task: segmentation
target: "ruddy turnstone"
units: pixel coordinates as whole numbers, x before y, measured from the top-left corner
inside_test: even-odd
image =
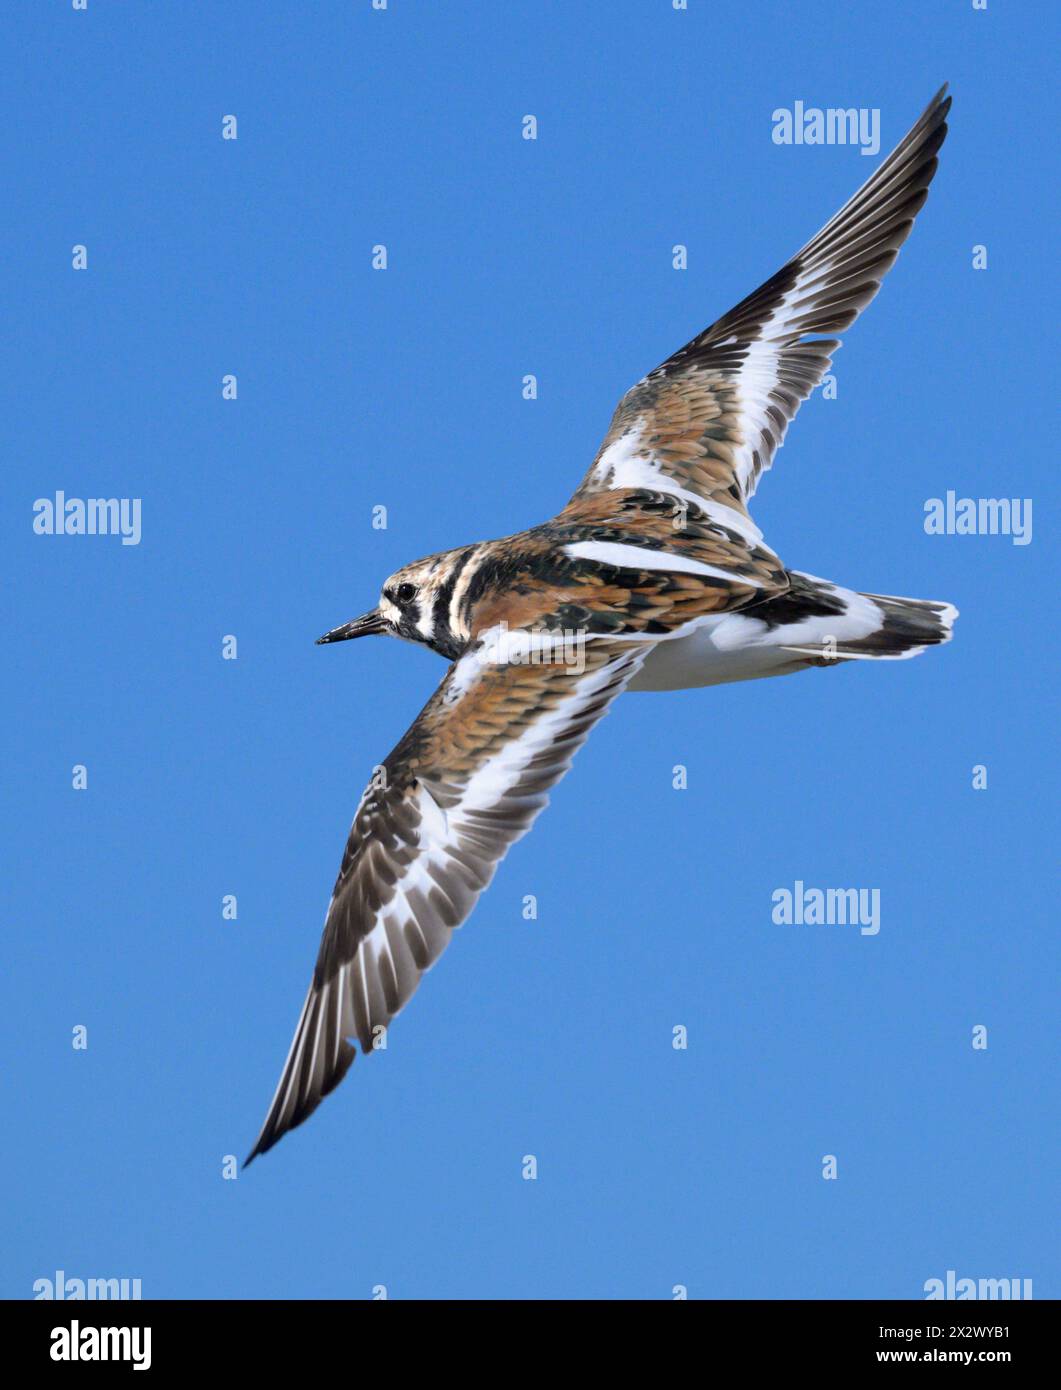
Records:
[[[320,637],[322,644],[382,633],[427,645],[451,663],[438,689],[373,778],[357,810],[328,910],[313,977],[275,1096],[247,1163],[305,1120],[345,1075],[360,1047],[370,1052],[474,906],[510,845],[527,832],[588,733],[621,691],[678,689],[772,676],[864,658],[904,658],[947,640],[957,610],[943,603],[863,593],[787,568],[765,541],[746,508],[798,409],[829,367],[842,332],[872,300],[927,197],[951,104],[943,89],[880,168],[818,234],[757,290],[640,381],[622,397],[597,457],[566,507],[552,520],[515,535],[438,553],[404,567],[384,583],[378,608]]]

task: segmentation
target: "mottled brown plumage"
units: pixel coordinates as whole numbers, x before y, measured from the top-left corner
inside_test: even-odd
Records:
[[[516,535],[432,555],[398,571],[383,587],[378,609],[320,638],[327,643],[381,631],[426,644],[452,662],[441,684],[361,798],[330,903],[312,981],[276,1094],[248,1162],[305,1119],[345,1075],[359,1047],[369,1052],[470,912],[509,846],[527,831],[593,725],[624,688],[663,689],[758,678],[840,661],[907,656],[947,639],[955,613],[948,605],[862,594],[786,569],[749,517],[747,504],[800,405],[828,368],[838,340],[809,336],[844,330],[872,298],[927,195],[950,104],[941,91],[901,144],[842,210],[775,276],[625,393],[601,449],[571,501],[554,519]]]
[[[807,340],[807,334],[834,334],[847,328],[872,299],[906,239],[936,171],[951,102],[942,89],[904,139],[844,208],[775,275],[638,383],[620,401],[603,444],[576,495],[618,485],[608,451],[626,439],[666,477],[697,494],[747,515],[746,505],[802,403],[827,371],[840,341],[831,337]],[[754,400],[761,373],[769,368],[772,378],[760,401]],[[750,360],[757,372],[744,377]]]

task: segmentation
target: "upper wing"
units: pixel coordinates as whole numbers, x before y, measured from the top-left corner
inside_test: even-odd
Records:
[[[615,488],[634,487],[693,494],[711,507],[721,504],[746,517],[746,502],[783,439],[789,422],[828,368],[839,340],[807,336],[845,330],[876,294],[924,202],[938,163],[936,156],[947,132],[946,118],[951,102],[943,87],[893,153],[831,221],[771,279],[628,391],[620,402],[600,451],[574,497]]]
[[[640,665],[649,648],[592,639],[569,664],[499,664],[482,643],[455,663],[422,713],[385,762],[386,786],[369,785],[357,811],[327,915],[314,975],[278,1087],[248,1163],[308,1117],[343,1077],[357,1054],[346,1038],[354,1036],[366,1052],[409,998],[475,904],[510,845],[526,833],[593,726]]]

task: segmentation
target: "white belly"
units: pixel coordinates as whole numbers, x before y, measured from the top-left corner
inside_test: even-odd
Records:
[[[763,623],[734,614],[710,620],[687,637],[662,641],[649,654],[642,668],[626,688],[631,691],[654,691],[690,688],[783,675],[803,669],[809,664],[807,659],[779,649],[775,643],[760,640],[766,630]]]
[[[827,653],[826,641],[834,645],[861,638],[881,628],[882,611],[866,596],[828,583],[829,595],[843,599],[844,612],[800,617],[796,621],[770,626],[767,622],[740,611],[709,616],[685,637],[661,640],[648,655],[641,670],[627,688],[631,690],[662,690],[698,687],[789,674],[821,663],[815,652]],[[793,647],[806,648],[805,655],[785,649]]]

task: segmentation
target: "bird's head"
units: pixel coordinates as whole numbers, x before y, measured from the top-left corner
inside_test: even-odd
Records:
[[[464,551],[452,551],[428,557],[401,568],[383,583],[378,606],[360,617],[333,629],[316,640],[320,645],[375,634],[390,635],[427,645],[453,660],[463,648],[465,641],[450,628],[450,603],[458,570],[457,561]]]

